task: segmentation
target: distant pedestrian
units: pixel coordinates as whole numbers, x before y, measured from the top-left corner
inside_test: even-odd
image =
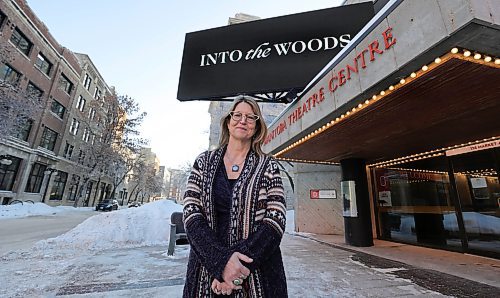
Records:
[[[184,196],[184,219],[187,235],[191,246],[183,297],[218,297],[222,295],[231,295],[231,297],[287,297],[287,288],[281,253],[279,247],[286,223],[286,210],[284,194],[279,168],[275,160],[263,153],[261,147],[267,133],[267,128],[258,105],[255,100],[247,96],[238,96],[228,113],[221,120],[221,134],[219,148],[212,151],[207,151],[198,156],[193,167]]]

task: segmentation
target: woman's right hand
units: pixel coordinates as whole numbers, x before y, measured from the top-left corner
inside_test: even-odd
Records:
[[[223,271],[222,278],[223,276],[224,281],[231,285],[235,288],[238,288],[232,281],[239,279],[241,282],[250,275],[250,270],[241,263],[241,261],[248,263],[254,262],[253,260],[247,256],[238,252],[234,252],[229,259]]]

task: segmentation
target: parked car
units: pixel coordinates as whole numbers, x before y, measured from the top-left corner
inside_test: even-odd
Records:
[[[139,202],[131,202],[128,206],[128,208],[135,207],[140,207],[142,204]]]
[[[97,204],[96,206],[96,211],[102,210],[104,211],[108,211],[117,210],[118,208],[118,201],[116,200],[104,200]]]

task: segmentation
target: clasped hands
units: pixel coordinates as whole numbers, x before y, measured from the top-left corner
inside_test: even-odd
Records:
[[[229,259],[225,267],[222,275],[223,279],[222,283],[216,279],[212,282],[211,288],[213,292],[219,295],[230,295],[232,291],[242,289],[241,285],[245,279],[249,276],[250,270],[241,263],[241,261],[248,263],[250,263],[254,260],[247,256],[238,252],[234,252]]]

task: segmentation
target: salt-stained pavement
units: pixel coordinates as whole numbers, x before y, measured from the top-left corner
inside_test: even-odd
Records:
[[[181,210],[181,206],[169,201],[162,200],[136,208],[127,208],[107,213],[89,213],[84,221],[74,228],[69,225],[67,232],[55,238],[45,239],[45,234],[41,233],[38,242],[31,235],[38,235],[37,231],[44,231],[50,221],[59,220],[62,224],[67,216],[72,216],[73,209],[59,209],[40,204],[21,206],[0,206],[1,237],[9,237],[2,244],[8,253],[0,254],[0,297],[181,297],[189,250],[189,246],[177,246],[174,257],[166,255],[170,217],[172,212]],[[287,278],[290,297],[431,297],[444,296],[467,297],[500,297],[500,289],[496,287],[498,278],[495,274],[500,267],[498,261],[469,259],[460,254],[449,257],[442,254],[434,255],[423,250],[407,250],[402,247],[378,245],[374,247],[355,249],[342,245],[342,239],[312,234],[295,234],[293,224],[293,210],[287,214],[287,231],[281,244]],[[23,241],[13,246],[6,245],[18,238],[12,232],[21,225],[31,233],[23,232]],[[473,272],[474,278],[469,275],[455,273],[461,267]],[[448,271],[442,270],[444,263],[457,266],[446,266]],[[431,267],[427,263],[436,263]],[[26,237],[34,239],[26,241]]]
[[[1,259],[0,279],[4,286],[0,290],[0,297],[181,297],[189,246],[177,246],[175,257],[168,257],[164,246],[144,247],[95,251],[86,251],[45,247],[41,250],[33,249],[6,254]],[[308,239],[301,235],[286,234],[282,243],[282,247],[290,297],[433,297],[444,296],[439,292],[458,297],[487,297],[480,294],[496,295],[499,289],[429,270],[421,270],[398,263],[361,253],[352,252],[336,248]],[[466,281],[470,292],[465,292],[458,286]],[[420,276],[415,280],[412,275]]]

